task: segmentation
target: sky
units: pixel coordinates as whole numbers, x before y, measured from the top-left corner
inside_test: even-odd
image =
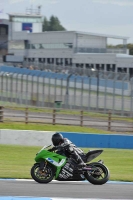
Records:
[[[42,6],[41,10],[41,14],[49,19],[51,15],[57,16],[61,23],[67,30],[72,31],[72,30],[77,31],[90,32],[95,33],[99,33],[113,35],[124,36],[129,37],[128,43],[133,43],[133,0],[0,0],[0,18],[8,18],[7,13],[25,13],[26,8],[35,8],[39,5]],[[109,40],[113,44],[122,43],[122,40]]]

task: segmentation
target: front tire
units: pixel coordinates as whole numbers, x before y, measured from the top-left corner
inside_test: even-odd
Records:
[[[86,165],[91,168],[92,168],[92,171],[90,172],[86,172],[85,174],[85,178],[91,183],[95,185],[100,185],[104,184],[109,180],[110,174],[108,168],[104,165],[100,163],[96,162],[97,163],[91,163]]]
[[[44,170],[40,170],[40,165],[39,163],[35,163],[31,169],[31,176],[36,182],[41,183],[48,183],[52,181],[54,177],[54,173],[52,169],[49,165],[46,165],[44,168]]]

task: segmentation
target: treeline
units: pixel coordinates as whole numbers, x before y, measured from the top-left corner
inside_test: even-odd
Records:
[[[127,48],[129,49],[129,54],[132,55],[133,55],[133,44],[132,43],[128,43],[130,44],[127,44]],[[123,44],[119,44],[117,45],[108,45],[108,48],[123,48]]]
[[[46,31],[65,31],[66,30],[61,24],[58,18],[52,15],[49,20],[45,17],[43,21],[43,32]]]

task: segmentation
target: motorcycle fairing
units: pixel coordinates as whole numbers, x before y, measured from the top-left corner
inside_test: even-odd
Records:
[[[62,166],[64,166],[66,162],[67,158],[66,157],[53,152],[51,152],[47,150],[43,150],[41,151],[36,155],[35,160],[35,161],[40,163],[41,162],[43,161],[41,160],[46,160],[48,162],[53,166],[56,167],[57,171],[56,169],[55,179],[57,178],[61,170]]]
[[[85,162],[89,162],[100,155],[103,151],[104,150],[91,150],[86,154],[85,158],[86,156],[86,158]]]
[[[57,162],[50,158],[46,158],[47,161],[54,165],[58,167],[62,167],[66,161],[66,159],[63,159],[59,162]]]

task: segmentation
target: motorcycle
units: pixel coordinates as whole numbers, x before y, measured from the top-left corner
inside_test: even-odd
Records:
[[[100,185],[104,184],[109,180],[110,174],[108,168],[104,165],[102,159],[97,162],[87,163],[89,162],[100,155],[103,151],[104,150],[91,150],[87,153],[84,153],[84,157],[83,159],[86,164],[85,168],[84,166],[79,168],[76,162],[72,157],[68,158],[63,155],[58,154],[55,152],[51,152],[49,148],[51,145],[48,146],[44,146],[36,155],[35,159],[36,163],[32,166],[31,171],[31,176],[36,182],[41,183],[46,183],[44,184],[51,182],[54,178],[54,180],[63,181],[83,181],[87,180],[92,184],[96,185]]]

